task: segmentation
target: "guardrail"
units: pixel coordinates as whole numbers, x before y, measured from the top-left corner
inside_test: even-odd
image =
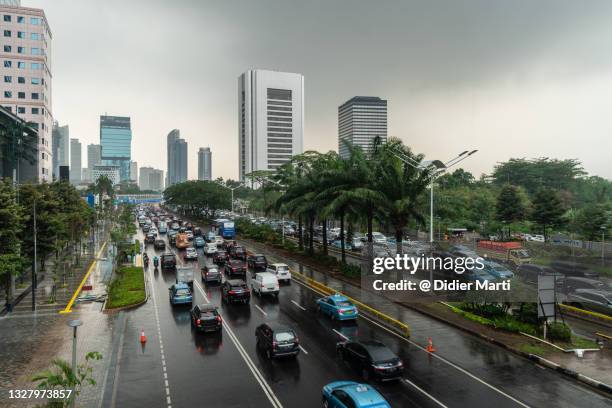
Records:
[[[602,321],[609,324],[612,324],[612,317],[607,315],[578,308],[576,307],[559,303],[559,307],[571,313],[584,317],[586,317]]]
[[[371,307],[368,305],[345,294],[337,290],[327,286],[290,268],[292,276],[296,276],[305,283],[323,293],[327,295],[331,295],[336,293],[340,293],[348,299],[359,308],[360,311],[364,311],[376,318],[381,320],[398,330],[401,334],[407,338],[410,338],[410,329],[408,325]]]

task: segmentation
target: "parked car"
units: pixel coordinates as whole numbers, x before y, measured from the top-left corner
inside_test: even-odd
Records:
[[[185,283],[181,282],[174,284],[169,288],[169,292],[170,302],[172,305],[187,304],[191,304],[193,299],[191,291],[189,285]]]
[[[527,283],[533,284],[537,284],[539,275],[546,275],[555,274],[557,278],[557,285],[563,285],[564,275],[555,272],[552,268],[545,266],[534,264],[523,264],[518,266],[517,273],[518,277]]]
[[[221,293],[222,301],[229,303],[241,302],[247,304],[250,302],[250,292],[245,281],[238,279],[230,279],[225,281],[222,285],[221,289]]]
[[[379,232],[373,232],[372,235],[372,239],[374,243],[385,244],[387,243],[387,237],[383,234]]]
[[[198,258],[197,250],[196,249],[192,247],[188,247],[187,249],[186,247],[185,259],[188,260],[197,260]]]
[[[202,281],[206,283],[211,282],[216,282],[221,283],[222,281],[221,274],[217,266],[213,264],[207,264],[201,268]]]
[[[204,247],[206,243],[204,239],[200,236],[196,236],[194,239],[194,246],[197,248]]]
[[[323,406],[327,408],[391,408],[391,406],[378,391],[368,384],[362,384],[351,381],[337,381],[325,385],[322,390]]]
[[[162,270],[165,269],[175,269],[176,267],[176,258],[174,254],[172,254],[166,253],[161,256],[161,266]]]
[[[295,332],[290,328],[275,324],[263,323],[257,327],[255,332],[257,348],[263,352],[270,359],[283,356],[290,356],[295,357],[300,353],[299,339]]]
[[[272,273],[276,275],[276,276],[279,281],[283,281],[289,283],[291,282],[291,273],[287,264],[281,263],[275,263],[270,265],[269,264],[267,271]]]
[[[224,250],[222,250],[218,249],[213,256],[213,262],[216,264],[222,265],[223,264],[227,261],[229,261],[229,254]]]
[[[337,350],[339,357],[356,371],[361,374],[364,379],[374,378],[384,380],[402,378],[404,367],[402,360],[385,345],[378,341],[371,340],[362,342],[356,341],[348,341],[337,344]]]
[[[209,332],[209,331],[218,332],[222,331],[222,320],[216,306],[209,304],[201,304],[193,307],[191,311],[191,325],[196,331]]]
[[[213,254],[217,252],[217,247],[215,243],[207,243],[204,248],[204,253],[209,256],[215,255]]]
[[[331,246],[335,248],[340,249],[342,248],[342,241],[339,239],[334,239],[336,240],[332,241]],[[352,245],[348,242],[345,239],[345,250],[352,250]]]
[[[511,279],[514,277],[514,273],[504,266],[498,263],[491,261],[485,260],[483,262],[484,266],[483,270],[487,273],[492,276],[496,279]]]
[[[236,275],[240,275],[246,279],[247,268],[243,261],[238,259],[234,259],[225,263],[224,272],[226,277],[232,277]]]
[[[266,257],[262,254],[252,254],[254,255],[249,255],[247,258],[247,263],[249,268],[251,268],[255,271],[261,270],[265,271],[267,268],[267,262]]]
[[[157,239],[154,243],[154,249],[157,250],[165,250],[166,246],[165,241],[161,239]]]
[[[610,316],[612,316],[612,291],[602,291],[590,289],[576,289],[575,291],[568,294],[566,299],[566,303],[578,308],[589,310]]]
[[[483,282],[487,281],[492,282],[498,279],[483,269],[472,268],[474,269],[467,270],[463,273],[463,277],[468,281],[474,282],[478,281],[479,282]]]
[[[357,319],[358,315],[358,310],[348,298],[339,294],[334,294],[321,298],[317,300],[317,307],[319,312],[329,315],[332,320],[346,320]]]
[[[279,282],[275,274],[268,272],[260,272],[255,275],[254,279],[251,279],[251,287],[252,291],[260,296],[264,294],[270,294],[278,298],[279,290]]]
[[[605,283],[599,280],[581,277],[567,276],[564,281],[564,290],[566,293],[573,292],[578,289],[588,289],[600,291],[605,291],[610,290],[610,287]]]
[[[230,247],[230,257],[235,259],[239,259],[246,260],[247,254],[246,256],[246,252],[242,246],[237,245]]]

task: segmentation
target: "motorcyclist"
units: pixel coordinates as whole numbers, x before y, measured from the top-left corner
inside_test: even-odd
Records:
[[[149,258],[146,252],[143,255],[143,261],[146,269],[147,266],[148,268]]]
[[[156,256],[154,256],[153,261],[154,267],[158,267],[159,261],[158,257]]]

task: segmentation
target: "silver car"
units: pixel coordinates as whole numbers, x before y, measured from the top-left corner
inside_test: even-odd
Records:
[[[608,291],[602,291],[590,289],[576,289],[575,291],[567,295],[566,303],[576,307],[589,310],[607,315],[612,317],[612,292]]]

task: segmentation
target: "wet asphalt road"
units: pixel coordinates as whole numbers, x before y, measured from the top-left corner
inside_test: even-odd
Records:
[[[194,303],[212,303],[218,306],[225,322],[222,335],[196,334],[190,328],[189,307],[171,307],[168,298],[168,289],[175,279],[175,272],[156,270],[151,266],[148,271],[153,296],[146,305],[126,314],[125,330],[121,340],[118,373],[114,400],[116,406],[145,407],[191,407],[196,406],[219,407],[321,407],[321,387],[329,382],[342,379],[361,381],[360,377],[336,357],[336,343],[346,338],[376,339],[385,343],[403,359],[406,369],[403,381],[374,384],[394,407],[535,407],[550,405],[572,407],[588,407],[609,406],[609,400],[530,363],[529,370],[523,375],[522,366],[501,349],[489,355],[489,365],[483,368],[480,359],[477,339],[456,346],[457,354],[454,359],[436,358],[366,318],[360,318],[357,322],[335,323],[315,312],[315,301],[320,295],[295,281],[290,285],[282,285],[279,299],[252,297],[251,305],[228,305],[221,303],[219,285],[204,285],[199,278],[199,266],[212,262],[199,249],[199,261],[183,261],[184,254],[175,250],[181,264],[195,266]],[[291,327],[298,333],[303,350],[296,360],[289,359],[269,361],[256,349],[254,333],[257,326],[265,321],[278,322]],[[139,328],[144,328],[149,338],[143,349],[138,342]],[[146,250],[151,258],[162,253],[149,245]],[[508,384],[510,390],[498,384]]]

